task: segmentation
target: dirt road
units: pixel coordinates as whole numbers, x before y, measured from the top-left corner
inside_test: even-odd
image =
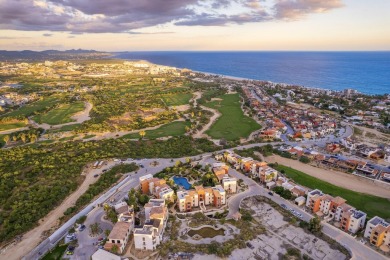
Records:
[[[205,133],[211,126],[221,115],[217,110],[200,105],[201,109],[206,110],[214,114],[211,116],[210,120],[207,124],[203,126],[203,128],[192,136],[194,138],[207,138],[207,136]],[[196,95],[193,97],[194,107],[198,106],[197,105],[197,100],[201,98],[202,94],[202,92],[196,92],[192,94]]]
[[[39,221],[39,225],[25,234],[23,235],[23,239],[17,244],[8,248],[7,250],[0,255],[0,259],[14,260],[19,260],[26,254],[32,250],[44,239],[41,237],[42,233],[55,227],[59,224],[59,219],[68,208],[74,205],[76,201],[81,195],[85,193],[89,186],[91,184],[95,183],[98,178],[92,177],[96,174],[100,174],[103,170],[113,166],[116,162],[108,162],[108,164],[100,169],[87,169],[85,179],[78,189],[65,199],[61,204],[53,210],[47,215]]]
[[[349,174],[337,171],[323,169],[302,163],[296,160],[284,158],[277,155],[273,155],[265,158],[267,162],[272,163],[276,162],[303,172],[309,175],[322,180],[341,187],[355,191],[369,194],[390,199],[390,190],[377,185],[375,183],[367,182],[359,177]]]

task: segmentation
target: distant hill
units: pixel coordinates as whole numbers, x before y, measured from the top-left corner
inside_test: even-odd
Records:
[[[0,50],[0,61],[32,61],[36,60],[40,61],[45,60],[72,59],[70,60],[87,59],[95,59],[107,57],[111,56],[113,54],[106,52],[101,52],[93,50],[72,49],[70,50],[60,51],[56,50],[34,51],[29,50],[17,51],[12,51]]]

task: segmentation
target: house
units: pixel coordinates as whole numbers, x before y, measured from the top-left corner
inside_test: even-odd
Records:
[[[91,257],[92,260],[121,260],[121,258],[120,257],[116,255],[106,251],[102,249],[98,249]]]
[[[265,183],[267,183],[277,179],[278,173],[276,170],[266,165],[258,168],[258,176],[260,180],[260,182]]]
[[[291,190],[292,195],[296,197],[300,197],[304,196],[306,192],[305,189],[297,185]]]
[[[267,188],[271,190],[272,189],[275,187],[276,187],[276,182],[272,181],[270,183],[269,181],[266,185]]]
[[[306,198],[302,196],[298,196],[300,197],[297,197],[294,201],[296,205],[301,206],[305,204],[306,200]]]
[[[318,212],[320,208],[320,204],[322,195],[323,195],[322,191],[321,191],[317,189],[311,191],[307,194],[306,207],[307,207],[314,213]]]
[[[379,247],[383,244],[390,246],[390,223],[387,222],[383,219],[377,216],[373,217],[375,218],[370,219],[367,223],[364,235],[364,237],[370,240],[370,244]]]
[[[358,210],[352,209],[342,213],[341,221],[341,226],[340,228],[344,230],[346,232],[350,232],[354,234],[361,229],[364,228],[365,223],[367,215],[363,212]]]
[[[237,180],[238,179],[226,176],[222,179],[222,183],[223,189],[229,194],[238,192],[237,191]]]
[[[128,206],[126,202],[121,202],[117,204],[114,207],[115,210],[118,215],[118,222],[126,222],[131,224],[131,229],[135,228],[134,227],[134,211],[133,207]]]
[[[107,241],[104,246],[104,249],[110,251],[113,247],[117,247],[120,254],[124,253],[124,250],[126,246],[131,232],[133,227],[133,224],[128,222],[117,222],[114,226],[107,239]]]

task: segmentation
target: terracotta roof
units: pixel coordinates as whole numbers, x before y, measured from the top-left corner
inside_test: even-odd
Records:
[[[126,222],[117,222],[114,226],[109,236],[109,239],[124,239],[127,233],[131,226],[131,224]]]

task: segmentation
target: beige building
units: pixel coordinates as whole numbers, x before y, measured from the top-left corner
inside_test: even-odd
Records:
[[[132,230],[132,224],[127,222],[117,222],[114,226],[108,237],[107,241],[104,247],[104,249],[108,250],[108,251],[112,250],[113,247],[117,247],[118,251],[121,255],[123,253],[128,241],[130,234]]]

